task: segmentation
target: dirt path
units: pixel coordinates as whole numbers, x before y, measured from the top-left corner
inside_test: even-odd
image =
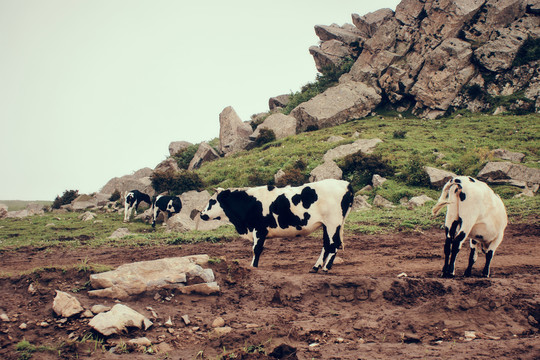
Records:
[[[13,349],[23,338],[36,345],[54,345],[61,350],[60,358],[70,359],[84,356],[97,359],[172,359],[215,358],[219,355],[240,359],[288,358],[293,359],[401,359],[428,358],[477,359],[487,358],[524,359],[540,359],[540,226],[536,218],[530,224],[510,225],[492,264],[492,279],[461,277],[468,259],[468,250],[465,246],[457,259],[457,279],[441,279],[443,231],[435,229],[422,233],[401,233],[390,235],[365,235],[346,238],[345,249],[329,274],[308,274],[320,251],[321,241],[315,237],[268,240],[258,269],[249,268],[252,246],[244,239],[221,243],[174,246],[65,249],[61,248],[43,249],[31,248],[1,253],[0,272],[10,274],[0,280],[0,312],[9,315],[10,322],[0,322],[0,358],[18,359],[20,354]],[[89,332],[88,319],[71,319],[66,322],[54,317],[51,308],[56,289],[74,293],[86,309],[97,303],[114,305],[114,300],[98,300],[87,297],[88,272],[52,270],[34,272],[29,275],[21,275],[37,268],[93,263],[114,266],[130,262],[191,254],[204,253],[223,260],[212,265],[222,292],[219,296],[189,296],[164,291],[132,299],[123,303],[151,318],[150,306],[157,315],[153,327],[146,331],[132,331],[120,338],[105,339],[104,346],[108,351],[118,341],[144,336],[151,340],[158,355],[145,354],[128,346],[121,354],[106,352],[80,340]],[[233,332],[221,337],[213,336],[211,324],[216,317],[222,317]],[[57,351],[36,353],[34,359],[57,359]],[[296,350],[294,355],[278,357],[283,343]],[[473,275],[479,275],[485,259],[480,256]],[[30,282],[37,289],[34,294],[27,292]],[[191,323],[186,326],[181,318],[188,314]],[[162,325],[171,316],[173,328]],[[19,328],[21,323],[27,323],[26,331]]]

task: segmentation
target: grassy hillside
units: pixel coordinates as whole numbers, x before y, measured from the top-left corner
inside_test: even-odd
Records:
[[[3,204],[8,206],[8,211],[16,211],[25,209],[29,204],[40,204],[44,206],[50,206],[52,203],[52,201],[33,201],[13,200],[0,200],[0,204]]]
[[[380,138],[384,142],[378,145],[375,153],[390,164],[395,172],[383,186],[363,193],[372,200],[377,193],[398,205],[401,198],[425,194],[437,200],[440,190],[427,187],[407,184],[406,175],[420,165],[429,165],[448,169],[460,174],[475,176],[485,163],[490,160],[489,150],[500,148],[525,153],[524,164],[530,167],[540,168],[540,114],[520,116],[489,116],[481,115],[456,117],[434,120],[426,120],[388,116],[376,116],[354,121],[335,127],[301,134],[270,143],[250,151],[245,151],[203,165],[197,172],[210,191],[215,187],[235,187],[260,185],[272,182],[274,174],[280,169],[298,168],[303,177],[321,163],[323,154],[333,147],[352,142],[359,138]],[[158,244],[179,244],[202,241],[216,242],[238,236],[231,225],[214,231],[208,232],[193,231],[182,233],[167,232],[160,227],[152,232],[149,225],[138,221],[122,224],[123,215],[119,213],[99,213],[95,221],[84,222],[77,218],[78,213],[47,213],[41,216],[34,216],[22,219],[0,219],[0,249],[16,249],[22,246],[123,246],[127,245],[150,246]],[[406,231],[420,231],[440,225],[445,221],[443,215],[435,218],[430,215],[433,202],[411,211],[401,205],[391,209],[374,208],[368,211],[352,212],[346,224],[346,234],[366,234]],[[509,186],[494,186],[495,191],[501,195],[507,207],[511,223],[530,222],[540,213],[540,196],[513,198],[522,190]],[[134,234],[122,239],[109,239],[110,234],[119,227],[127,227]],[[345,139],[338,142],[326,142],[331,135],[341,136]]]

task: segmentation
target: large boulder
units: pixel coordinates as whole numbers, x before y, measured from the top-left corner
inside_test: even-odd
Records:
[[[98,199],[90,195],[82,194],[72,201],[71,205],[71,209],[75,211],[88,209],[97,207],[98,205]]]
[[[277,139],[284,138],[296,134],[296,120],[294,117],[282,114],[283,113],[278,113],[270,115],[266,118],[262,124],[260,124],[250,136],[251,139],[255,139],[259,136],[261,129],[268,129],[273,131]]]
[[[452,178],[457,176],[456,174],[448,171],[427,166],[425,166],[424,169],[428,175],[432,186],[437,188],[441,188]]]
[[[508,183],[522,187],[530,187],[537,188],[540,183],[540,169],[532,168],[522,165],[509,162],[488,162],[482,170],[477,175],[478,179],[490,183]]]
[[[109,197],[117,190],[123,195],[126,191],[137,190],[146,193],[152,197],[155,193],[155,192],[151,185],[150,177],[154,171],[150,168],[146,167],[139,170],[130,175],[126,175],[121,177],[116,177],[108,181],[106,185],[102,187],[99,193],[104,195],[104,197]]]
[[[173,157],[170,157],[161,162],[155,167],[154,172],[166,173],[169,172],[178,172],[181,170],[177,162]]]
[[[312,182],[328,179],[336,179],[341,180],[343,174],[341,169],[337,165],[334,161],[328,160],[311,171],[309,181]]]
[[[269,100],[269,110],[273,110],[281,108],[285,108],[288,104],[290,99],[290,95],[288,94],[283,94],[285,95],[280,95],[273,97],[272,96]]]
[[[182,204],[181,212],[168,219],[167,226],[169,231],[182,232],[193,230],[209,231],[217,228],[221,226],[229,224],[228,222],[216,220],[206,221],[201,221],[199,214],[206,206],[211,197],[212,196],[205,190],[200,192],[196,191],[191,191],[183,193],[180,197]]]
[[[225,154],[232,153],[243,150],[247,147],[250,142],[249,137],[253,131],[250,125],[243,122],[233,108],[229,106],[224,109],[219,115],[220,129],[220,151]]]
[[[361,151],[366,154],[372,153],[377,145],[383,141],[377,138],[372,139],[361,139],[357,140],[351,144],[349,144],[338,146],[326,152],[323,157],[323,161],[325,162],[339,159],[344,157]]]
[[[216,150],[207,143],[203,141],[199,146],[197,151],[190,162],[188,169],[189,171],[200,168],[204,162],[209,162],[217,159],[220,157]]]
[[[100,313],[90,320],[89,325],[91,327],[105,336],[109,336],[115,334],[122,334],[132,328],[147,329],[153,324],[148,318],[127,306],[122,304],[117,304],[109,311]]]
[[[214,284],[215,279],[212,269],[205,269],[201,266],[207,265],[209,259],[208,255],[196,255],[192,256],[160,259],[151,261],[145,261],[121,265],[115,270],[97,274],[90,275],[90,282],[94,290],[88,291],[90,296],[114,298],[115,299],[124,299],[150,291],[162,289],[174,289],[185,290],[181,288],[197,284],[206,283]]]
[[[353,119],[365,117],[380,103],[381,97],[378,90],[364,83],[358,82],[347,82],[330,88],[306,102],[300,104],[290,113],[297,121],[297,132],[301,132],[311,127],[320,128],[335,126]]]

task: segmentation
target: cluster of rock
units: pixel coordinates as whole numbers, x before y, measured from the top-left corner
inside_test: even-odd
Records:
[[[90,283],[95,290],[87,292],[90,297],[108,298],[118,300],[126,300],[133,296],[162,289],[177,290],[183,294],[194,293],[208,295],[219,294],[220,289],[215,280],[212,270],[201,267],[207,265],[209,257],[205,254],[187,257],[175,258],[169,258],[152,261],[124,264],[115,270],[90,276]],[[105,336],[125,333],[131,328],[137,328],[146,330],[153,325],[152,321],[147,317],[125,305],[119,303],[112,307],[96,304],[86,310],[75,296],[61,291],[57,291],[52,306],[54,313],[61,318],[67,318],[78,316],[91,319],[88,325]],[[189,325],[189,317],[185,316],[182,321]]]
[[[319,70],[328,65],[339,66],[347,59],[355,59],[352,69],[340,79],[340,84],[293,111],[298,120],[301,110],[310,114],[300,115],[301,119],[325,117],[326,105],[331,106],[331,101],[338,99],[338,94],[349,99],[348,109],[343,108],[342,115],[334,114],[335,122],[361,117],[368,113],[384,98],[398,111],[412,110],[416,115],[433,118],[443,115],[450,107],[466,108],[474,112],[486,110],[490,107],[487,94],[491,96],[511,95],[520,92],[524,92],[524,100],[512,106],[528,111],[540,108],[540,77],[538,60],[523,64],[515,64],[516,56],[528,39],[538,39],[540,35],[540,3],[536,0],[462,0],[458,1],[442,0],[403,0],[397,7],[395,12],[390,9],[383,9],[361,16],[352,14],[353,25],[316,26],[315,31],[321,41],[321,45],[311,47],[310,51]],[[473,86],[476,91],[467,91]]]

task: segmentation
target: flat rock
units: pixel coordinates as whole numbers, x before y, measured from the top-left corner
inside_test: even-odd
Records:
[[[128,328],[132,327],[148,329],[153,323],[147,318],[141,314],[125,305],[121,304],[116,304],[110,311],[101,313],[90,320],[89,325],[90,326],[97,331],[106,336],[127,332]]]

